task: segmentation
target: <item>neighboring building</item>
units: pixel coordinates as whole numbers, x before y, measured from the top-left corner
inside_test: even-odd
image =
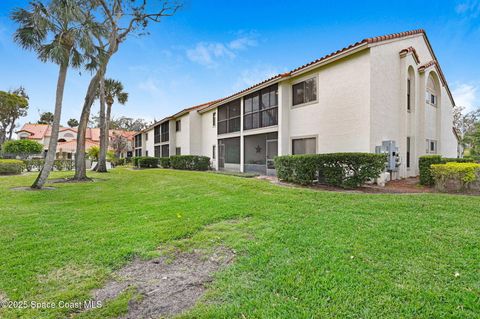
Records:
[[[75,158],[76,146],[77,128],[64,127],[60,127],[56,153],[56,158],[71,159]],[[51,133],[51,126],[44,124],[36,124],[26,123],[20,130],[16,132],[19,139],[28,139],[35,140],[44,145],[44,154],[48,151]],[[109,130],[110,141],[115,135],[120,135],[126,138],[129,142],[129,149],[120,156],[124,157],[131,156],[133,149],[133,137],[137,132],[118,130]],[[99,146],[100,142],[100,128],[87,128],[86,135],[86,150],[93,146]]]
[[[395,177],[418,176],[418,157],[425,154],[439,154],[449,157],[456,157],[458,141],[452,129],[453,121],[452,109],[455,104],[446,80],[427,37],[422,29],[379,37],[368,38],[286,73],[280,74],[223,99],[190,108],[164,119],[136,136],[136,155],[165,156],[177,153],[206,155],[212,158],[212,166],[217,169],[275,174],[273,159],[278,155],[341,152],[373,152],[385,141],[395,141],[402,162]],[[152,129],[153,135],[162,137],[151,142]],[[175,129],[180,119],[181,130]]]

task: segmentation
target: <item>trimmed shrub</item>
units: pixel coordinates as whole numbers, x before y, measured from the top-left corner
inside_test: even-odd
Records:
[[[318,178],[319,164],[319,154],[308,154],[306,155],[299,155],[283,156],[279,156],[275,158],[275,165],[277,177],[282,180],[303,185],[308,185]]]
[[[126,164],[126,162],[125,158],[114,158],[110,161],[111,163],[114,167],[117,166],[122,166]]]
[[[162,168],[170,168],[170,158],[168,157],[162,157],[160,158],[159,159],[159,163]]]
[[[432,175],[431,172],[431,165],[434,164],[442,164],[442,157],[439,155],[423,155],[425,156],[420,156],[419,161],[420,180],[420,184],[428,186],[432,186],[434,184],[434,180]]]
[[[420,156],[419,160],[420,180],[420,184],[428,186],[434,185],[434,179],[431,173],[431,165],[435,164],[456,163],[473,163],[476,161],[472,158],[442,158],[441,155],[423,155],[425,156]]]
[[[159,158],[155,157],[139,157],[137,161],[138,165],[138,167],[143,168],[157,168],[159,164]]]
[[[384,154],[362,153],[333,153],[331,154],[320,154],[320,167],[319,172],[320,180],[325,182],[326,184],[348,188],[353,188],[358,187],[364,184],[368,181],[378,178],[385,169],[385,164],[387,160],[387,156]]]
[[[448,162],[445,164],[434,164],[430,166],[431,173],[434,179],[436,188],[441,191],[461,191],[470,190],[471,186],[478,180],[480,173],[480,164],[474,163],[464,163]],[[480,185],[477,185],[476,188]],[[474,189],[478,191],[478,189]]]
[[[11,159],[0,159],[0,175],[16,175],[21,174],[24,168],[24,164],[23,161],[19,160]]]
[[[132,156],[131,161],[134,167],[138,167],[138,162],[140,158],[143,158],[140,156],[135,156],[137,157],[133,157]]]
[[[170,157],[170,166],[175,169],[186,170],[190,170],[205,171],[210,168],[210,158],[206,156],[188,155],[176,155]]]
[[[64,165],[63,160],[54,160],[53,167],[55,170],[60,171],[64,170]]]
[[[445,163],[455,162],[458,163],[473,163],[476,161],[472,158],[442,158],[442,162]]]
[[[359,187],[369,180],[377,178],[385,169],[386,155],[382,154],[362,153],[332,153],[328,154],[316,154],[300,155],[280,156],[275,159],[275,164],[278,178],[290,182],[306,185],[312,184],[315,180],[330,185],[348,188]]]

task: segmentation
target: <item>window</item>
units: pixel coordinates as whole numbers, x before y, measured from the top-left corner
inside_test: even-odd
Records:
[[[175,123],[177,133],[179,131],[181,131],[181,120],[177,120]]]
[[[135,134],[134,140],[135,148],[141,147],[142,145],[142,135],[141,133],[136,135]]]
[[[161,157],[169,157],[169,146],[167,143],[166,145],[162,145],[161,148]]]
[[[219,150],[219,162],[227,163],[232,164],[240,164],[240,137],[236,137],[232,138],[222,139],[218,140]]]
[[[181,155],[181,147],[176,147],[176,155]]]
[[[302,138],[300,139],[293,139],[292,142],[292,153],[293,155],[302,154],[315,154],[316,152],[316,138]]]
[[[436,140],[428,139],[426,141],[426,153],[432,154],[436,154],[437,152],[437,142]]]
[[[212,159],[215,159],[216,157],[216,145],[213,145],[212,148]]]
[[[161,157],[161,150],[160,146],[155,146],[154,149],[154,156],[158,158]]]
[[[278,85],[274,85],[256,92],[249,95],[244,98],[244,129],[247,130],[257,128],[270,126],[278,124]]]
[[[437,95],[439,91],[438,92],[437,86],[433,77],[432,74],[430,74],[427,80],[426,97],[426,103],[432,105],[432,106],[436,106],[437,104]]]
[[[223,105],[218,108],[218,125],[217,130],[218,134],[222,134],[240,131],[240,99],[238,99],[227,103]]]
[[[212,124],[214,128],[216,125],[216,112],[213,112],[212,117],[212,119],[213,123]]]
[[[411,138],[409,137],[407,137],[406,146],[406,167],[409,168],[410,168],[410,160],[411,144]]]
[[[409,78],[407,81],[407,111],[411,111],[411,81]]]
[[[165,142],[169,141],[169,123],[168,121],[160,125],[161,142]]]
[[[292,87],[293,105],[298,105],[318,100],[317,99],[317,78],[315,77],[309,79],[293,85]]]
[[[140,149],[136,149],[135,152],[135,156],[138,157],[142,155],[142,150]]]
[[[429,104],[433,106],[436,106],[437,102],[436,94],[435,96],[434,94],[430,92],[426,92],[426,100],[427,104]]]
[[[148,154],[148,150],[146,150],[145,155],[146,156],[148,157],[149,155]]]
[[[160,125],[158,125],[154,127],[154,142],[155,144],[160,143]]]
[[[149,132],[145,133],[145,141],[148,141],[148,133]]]

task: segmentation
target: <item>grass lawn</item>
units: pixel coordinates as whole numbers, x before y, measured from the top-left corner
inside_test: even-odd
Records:
[[[238,252],[235,262],[216,276],[203,299],[184,318],[459,318],[478,318],[480,313],[480,197],[427,194],[403,195],[334,193],[276,186],[266,181],[217,174],[154,169],[136,171],[124,169],[116,169],[107,174],[90,174],[103,180],[95,183],[55,184],[56,190],[38,192],[12,191],[10,187],[30,185],[35,175],[0,178],[0,299],[47,301],[81,301],[88,298],[92,289],[103,285],[111,273],[137,256],[149,258],[158,254],[158,247],[172,246],[187,250],[193,247],[208,248],[224,245]],[[86,317],[73,314],[67,309],[2,309],[0,318],[41,318]],[[125,312],[129,298],[139,298],[131,290],[102,308],[87,314],[87,318],[107,318]],[[53,177],[67,176],[72,173],[54,173]]]

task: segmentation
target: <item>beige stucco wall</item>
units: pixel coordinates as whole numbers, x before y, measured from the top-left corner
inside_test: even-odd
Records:
[[[417,35],[398,40],[383,42],[370,48],[371,62],[371,128],[370,151],[374,153],[376,145],[380,145],[383,140],[392,140],[396,141],[402,161],[398,177],[418,175],[418,157],[426,153],[426,139],[429,138],[438,140],[438,153],[448,157],[456,153],[456,146],[452,129],[452,104],[449,98],[445,87],[440,83],[440,93],[438,107],[428,105],[425,101],[426,81],[431,70],[436,70],[433,66],[421,74],[418,70],[419,66],[434,59],[422,35]],[[412,85],[413,103],[411,112],[407,112],[407,104],[406,91],[408,70],[411,66],[414,76]],[[411,168],[406,170],[406,144],[407,136],[411,136]],[[418,64],[411,53],[401,59],[398,52],[411,46],[415,49],[419,57]]]
[[[148,155],[150,156],[154,156],[154,129],[152,128],[143,133],[142,136],[142,156],[146,156],[146,152],[148,151]],[[148,135],[148,140],[146,140],[146,135]]]
[[[187,114],[175,119],[173,122],[173,127],[175,127],[175,122],[179,120],[181,121],[181,131],[175,131],[175,147],[170,150],[171,155],[175,155],[175,148],[180,146],[182,155],[190,155],[190,145],[191,141],[190,134],[191,129],[190,128],[190,116],[187,112]]]
[[[302,137],[317,137],[317,153],[368,151],[370,134],[369,107],[370,87],[370,68],[368,50],[367,50],[329,64],[305,75],[285,81],[279,86],[279,97],[281,101],[280,118],[281,154],[292,154],[291,139]],[[313,76],[317,77],[317,102],[298,106],[292,106],[292,84],[293,84]]]
[[[200,154],[206,156],[210,157],[213,169],[217,168],[218,151],[217,140],[217,127],[213,125],[213,121],[212,117],[214,112],[217,112],[217,109],[214,109],[207,112],[200,114],[199,115],[201,119],[201,134],[202,138]],[[215,158],[214,160],[212,154],[213,145],[217,146],[216,147],[216,151]]]

